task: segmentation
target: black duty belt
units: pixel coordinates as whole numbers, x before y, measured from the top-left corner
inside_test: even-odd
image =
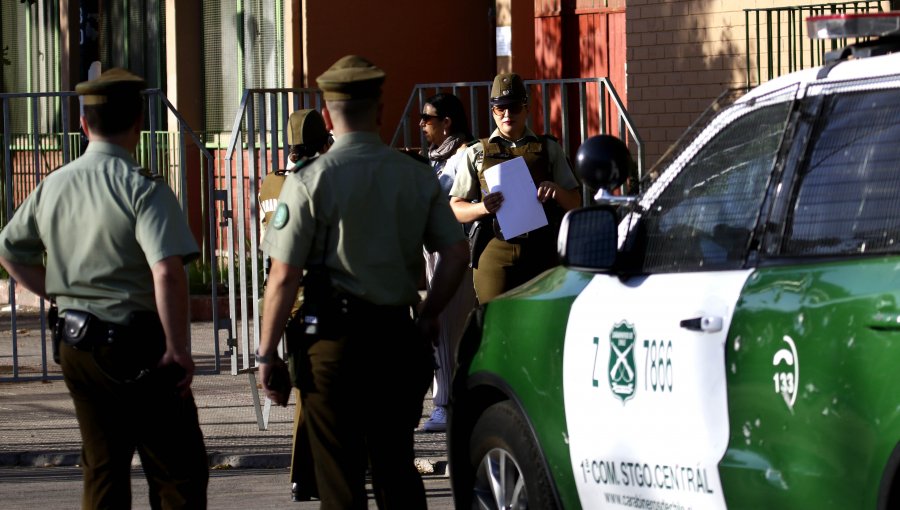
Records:
[[[100,318],[88,312],[70,309],[63,312],[59,318],[56,326],[63,342],[78,350],[91,351],[98,347],[112,344],[119,340],[128,338],[160,336],[164,334],[158,315],[154,312],[133,312],[128,323],[124,325],[101,320]]]

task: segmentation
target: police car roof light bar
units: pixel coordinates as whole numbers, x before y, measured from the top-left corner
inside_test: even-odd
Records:
[[[844,14],[816,16],[807,18],[807,29],[810,39],[832,39],[870,37],[880,37],[896,35],[900,35],[900,12],[887,12],[886,13]]]
[[[885,13],[851,14],[841,14],[809,17],[806,21],[809,38],[821,39],[872,38],[839,49],[826,52],[824,56],[825,64],[818,74],[818,79],[826,78],[834,66],[850,58],[861,59],[900,51],[900,12],[889,12]]]

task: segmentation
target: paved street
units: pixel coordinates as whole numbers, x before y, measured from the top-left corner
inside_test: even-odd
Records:
[[[313,509],[319,507],[317,502],[294,504],[290,503],[288,475],[294,398],[286,408],[272,407],[268,415],[268,425],[264,431],[258,426],[249,375],[231,376],[226,356],[222,356],[224,373],[197,375],[192,386],[212,468],[209,495],[211,508],[223,509],[270,508],[284,507]],[[79,462],[80,438],[70,397],[62,379],[0,382],[0,508],[32,510],[37,502],[47,508],[77,508],[81,487],[80,471],[75,465]],[[417,463],[426,482],[430,508],[452,508],[449,481],[446,477],[446,434],[416,432],[415,437]],[[40,374],[39,320],[32,314],[22,314],[16,325],[18,340],[16,356],[21,376],[34,377]],[[192,326],[193,349],[199,369],[209,371],[215,365],[211,323],[195,322]],[[11,376],[12,345],[8,312],[0,315],[0,374]],[[135,467],[134,508],[146,508],[146,486],[139,468]],[[433,406],[429,393],[423,403],[422,422],[429,417]],[[47,369],[51,376],[58,374],[58,366],[51,362]]]
[[[233,469],[210,471],[209,508],[219,510],[245,510],[249,508],[291,508],[301,510],[319,509],[318,501],[297,503],[290,502],[287,469]],[[34,510],[36,502],[49,509],[77,508],[81,484],[80,470],[75,467],[0,467],[0,496],[4,510]],[[453,508],[448,478],[441,476],[424,476],[429,510],[448,510]],[[136,469],[133,475],[133,510],[150,509],[147,499],[147,487],[140,470]],[[375,500],[370,499],[369,509],[376,509]]]

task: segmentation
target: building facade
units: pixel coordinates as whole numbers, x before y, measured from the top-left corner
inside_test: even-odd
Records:
[[[370,2],[291,0],[2,0],[0,14],[0,93],[69,90],[86,78],[92,61],[104,68],[124,66],[146,77],[151,87],[161,89],[194,130],[203,133],[210,145],[221,145],[223,134],[232,131],[244,88],[315,88],[315,78],[344,53],[365,54],[387,71],[382,137],[389,141],[416,83],[486,81],[498,71],[516,71],[527,79],[609,77],[641,134],[648,164],[660,156],[713,100],[727,88],[749,87],[794,69],[814,65],[827,48],[814,46],[806,37],[803,19],[811,14],[889,10],[900,1],[821,2],[798,0],[453,0]],[[13,132],[54,128],[40,125],[52,116],[27,108],[10,115]],[[558,95],[549,98],[554,112],[562,108]]]

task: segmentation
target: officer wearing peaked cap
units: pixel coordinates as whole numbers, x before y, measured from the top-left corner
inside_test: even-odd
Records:
[[[276,208],[278,199],[286,174],[299,170],[318,154],[322,154],[327,151],[331,143],[331,136],[326,128],[322,115],[314,109],[306,109],[293,112],[289,117],[287,128],[287,141],[289,148],[288,161],[284,169],[277,169],[265,177],[260,187],[259,200],[263,230],[267,227]]]
[[[312,108],[293,112],[289,117],[286,134],[289,147],[288,162],[284,170],[275,170],[265,177],[260,188],[259,197],[260,216],[262,225],[261,237],[263,237],[277,206],[280,193],[287,175],[296,171],[300,171],[319,154],[324,154],[331,145],[331,136],[325,126],[324,120],[320,113]],[[315,478],[305,421],[302,414],[299,391],[295,391],[296,397],[294,420],[292,456],[290,477],[291,483],[291,497],[293,501],[304,501],[316,496]],[[291,311],[292,316],[296,313],[302,300],[302,289]],[[289,345],[288,354],[296,361],[293,350]]]
[[[558,230],[564,212],[580,205],[579,185],[560,145],[550,137],[538,136],[527,127],[528,109],[528,91],[521,77],[514,73],[501,73],[496,76],[492,84],[490,102],[492,115],[497,127],[489,138],[480,140],[469,146],[450,192],[450,204],[458,220],[462,223],[476,222],[471,229],[473,279],[478,301],[484,303],[502,293],[528,281],[547,269],[558,264],[556,245]],[[504,197],[501,192],[489,192],[484,172],[487,168],[516,157],[523,157],[537,190],[536,199],[541,202],[548,220],[547,226],[510,239],[505,238],[494,215],[502,206]]]
[[[316,79],[327,102],[323,117],[336,136],[332,148],[285,182],[278,207],[263,244],[272,258],[259,352],[260,374],[270,398],[282,404],[287,397],[269,384],[274,375],[285,370],[275,351],[304,267],[309,271],[304,278],[304,302],[299,314],[304,322],[301,351],[304,361],[300,374],[301,396],[316,468],[318,490],[323,509],[367,508],[365,485],[366,463],[370,463],[378,508],[425,509],[424,487],[414,465],[413,434],[421,416],[423,399],[431,379],[436,317],[458,286],[468,259],[467,245],[431,168],[385,145],[378,136],[384,72],[365,58],[347,55]],[[442,256],[427,298],[418,304],[418,280],[423,268],[422,245]],[[412,306],[417,306],[418,320],[411,318]]]
[[[139,167],[131,156],[139,139],[143,118],[142,79],[124,70],[114,68],[75,88],[85,104],[81,124],[90,141],[84,155],[46,176],[22,204],[0,235],[0,261],[20,285],[57,303],[61,317],[55,327],[63,378],[73,399],[83,443],[82,462],[84,481],[82,508],[131,508],[131,459],[138,450],[150,488],[150,505],[155,508],[206,508],[208,462],[190,385],[195,367],[188,349],[187,290],[184,264],[197,256],[199,250],[171,188]]]

